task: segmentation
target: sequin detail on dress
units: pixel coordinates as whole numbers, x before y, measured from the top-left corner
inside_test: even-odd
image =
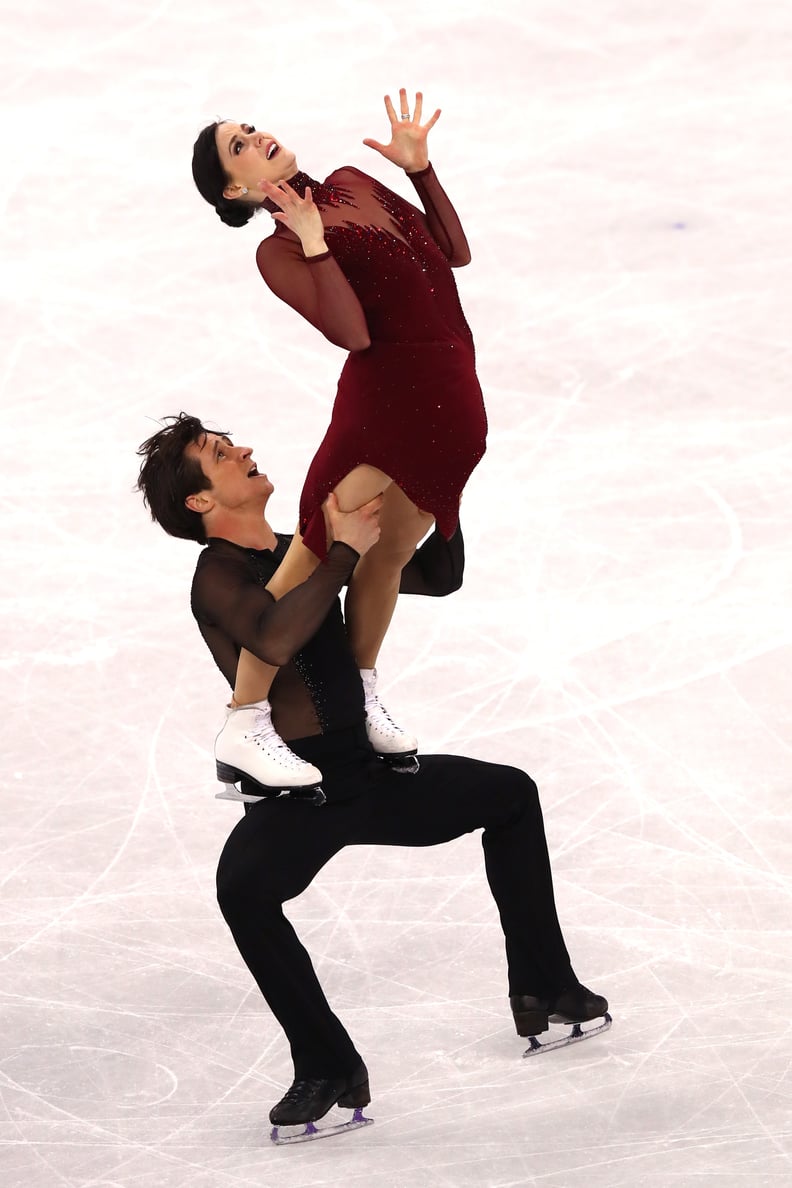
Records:
[[[313,203],[321,210],[347,205],[354,206],[351,193],[338,186],[330,185],[326,182],[319,182],[311,178],[304,171],[300,171],[291,178],[287,179],[287,183],[301,198],[305,198],[305,189],[310,185]],[[273,200],[266,198],[261,205],[271,213],[278,212],[280,208]]]

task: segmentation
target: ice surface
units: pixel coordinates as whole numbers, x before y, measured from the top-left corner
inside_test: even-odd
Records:
[[[462,1188],[777,1185],[790,1179],[790,706],[792,702],[792,407],[790,403],[792,10],[783,0],[595,0],[572,6],[541,0],[296,4],[45,1],[4,7],[1,44],[3,465],[3,855],[0,1181],[4,1188],[306,1188]],[[527,767],[541,786],[562,918],[579,975],[610,998],[615,1025],[604,1037],[526,1062],[508,1016],[501,940],[475,837],[432,851],[350,850],[331,864],[290,913],[371,1070],[375,1125],[360,1134],[292,1149],[271,1149],[265,1113],[290,1077],[287,1051],[224,927],[212,896],[215,859],[239,809],[216,801],[210,751],[225,691],[188,615],[187,590],[196,550],[151,526],[133,492],[136,447],[162,415],[187,408],[252,444],[278,485],[272,519],[289,530],[303,474],[325,425],[342,356],[266,291],[252,262],[267,220],[231,232],[193,192],[188,163],[195,132],[217,114],[252,120],[281,137],[316,175],[353,163],[409,194],[409,185],[360,141],[385,132],[381,95],[403,84],[443,107],[431,155],[468,231],[475,260],[457,276],[476,341],[492,427],[489,451],[464,497],[469,560],[465,589],[447,602],[404,603],[380,661],[389,706],[430,748],[458,750]]]

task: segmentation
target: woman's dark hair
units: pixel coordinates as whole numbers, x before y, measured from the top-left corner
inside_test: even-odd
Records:
[[[143,458],[136,487],[141,493],[154,521],[159,523],[169,535],[205,544],[206,540],[202,516],[184,505],[188,496],[210,488],[212,483],[204,473],[198,460],[185,454],[187,446],[201,441],[208,432],[199,419],[181,411],[178,416],[164,418],[164,427],[147,439],[136,451]],[[217,431],[222,436],[229,436],[222,431]]]
[[[226,198],[223,192],[229,180],[220,161],[216,140],[216,130],[219,125],[215,122],[202,130],[195,141],[192,162],[192,173],[195,184],[202,197],[213,207],[220,218],[226,225],[237,227],[244,226],[256,212],[256,206],[238,199],[232,200]]]

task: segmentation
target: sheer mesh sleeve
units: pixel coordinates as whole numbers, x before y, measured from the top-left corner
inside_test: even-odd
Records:
[[[298,241],[284,235],[274,235],[263,241],[257,250],[256,259],[260,273],[272,291],[318,329],[332,343],[349,351],[365,350],[371,343],[364,311],[356,295],[330,251],[318,256],[306,258]]]
[[[469,263],[471,258],[470,250],[459,217],[438,180],[430,163],[426,169],[419,172],[407,174],[423,204],[429,229],[432,236],[447,258],[451,267],[460,267]]]
[[[461,587],[465,562],[464,543],[460,525],[449,541],[436,529],[418,549],[411,560],[402,570],[400,593],[441,596],[455,592]]]
[[[244,559],[208,556],[195,575],[192,591],[192,610],[202,629],[215,627],[266,663],[279,667],[285,665],[318,630],[343,586],[348,580],[359,557],[355,549],[336,541],[328,552],[326,559],[305,582],[290,591],[277,601],[251,574]]]

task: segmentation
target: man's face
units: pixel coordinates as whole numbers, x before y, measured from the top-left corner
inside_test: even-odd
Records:
[[[199,464],[203,473],[211,483],[211,489],[187,497],[187,506],[202,513],[216,507],[231,511],[256,506],[263,510],[274,488],[267,475],[259,472],[252,458],[253,451],[251,447],[234,446],[228,437],[209,432],[205,436],[187,447],[185,451],[186,456],[194,458]]]

